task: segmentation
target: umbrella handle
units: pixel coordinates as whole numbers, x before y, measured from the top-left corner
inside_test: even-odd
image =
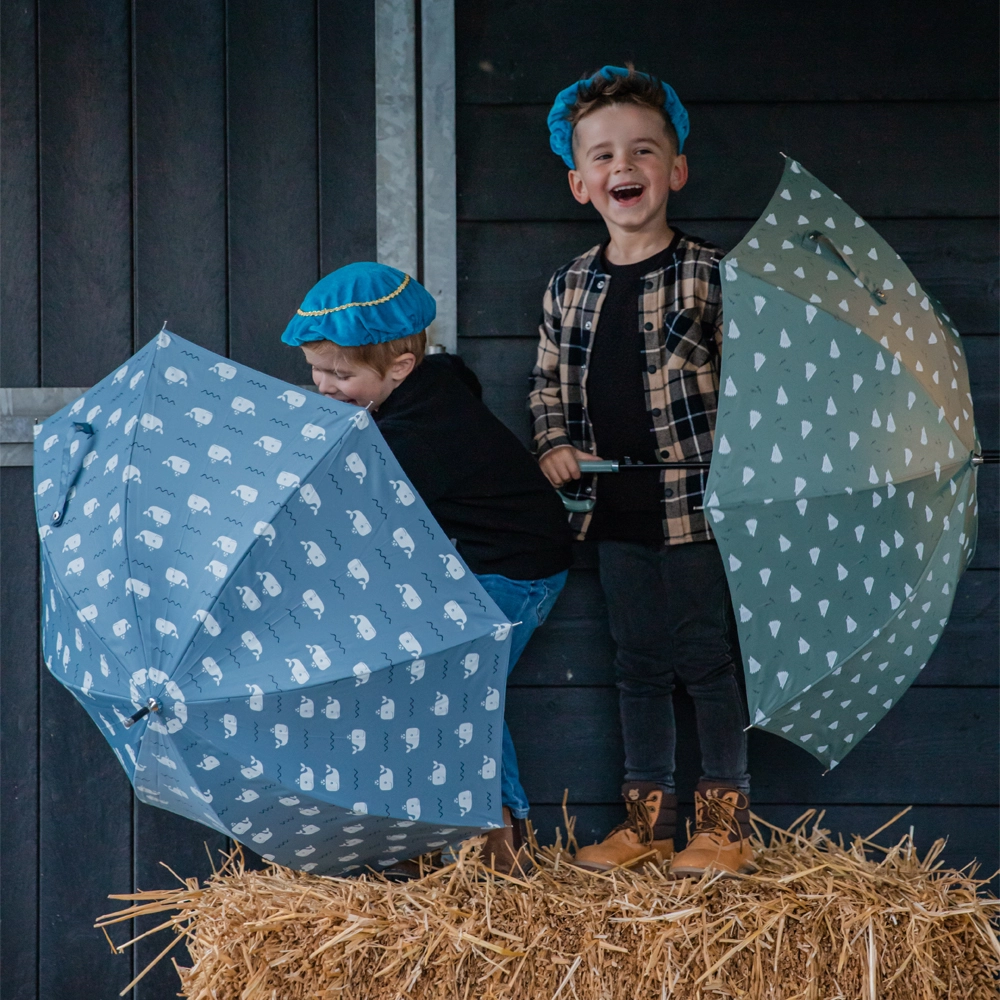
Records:
[[[83,460],[88,450],[80,439],[81,435],[88,441],[95,434],[91,423],[74,422],[71,439],[64,451],[60,481],[60,492],[51,516],[53,524],[58,526],[62,523],[69,496],[82,468]],[[74,450],[71,445],[77,441],[78,447]]]
[[[883,292],[875,286],[867,276],[853,265],[848,259],[825,234],[815,230],[807,233],[805,239],[824,246],[829,249],[879,303],[883,304],[887,301]]]

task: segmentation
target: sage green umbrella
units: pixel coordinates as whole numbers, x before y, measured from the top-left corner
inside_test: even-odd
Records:
[[[979,458],[966,361],[959,333],[889,245],[838,196],[789,158],[778,190],[754,227],[722,263],[725,328],[719,413],[706,504],[723,555],[738,622],[752,724],[785,737],[833,768],[872,728],[923,670],[948,620],[958,580],[973,555],[977,525],[976,467]]]

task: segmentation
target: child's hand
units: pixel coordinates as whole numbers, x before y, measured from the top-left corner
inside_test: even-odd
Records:
[[[599,457],[569,446],[560,446],[549,451],[540,459],[539,464],[544,475],[554,487],[559,487],[572,480],[578,480],[581,475],[579,461],[594,461]]]

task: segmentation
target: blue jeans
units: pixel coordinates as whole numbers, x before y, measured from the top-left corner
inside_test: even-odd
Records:
[[[537,580],[515,580],[496,574],[477,575],[477,579],[507,618],[512,622],[521,622],[512,631],[508,676],[522,653],[535,629],[544,623],[566,582],[567,570],[553,576]],[[516,753],[506,721],[503,723],[501,780],[502,804],[510,809],[512,815],[520,819],[528,817],[529,803],[520,781]]]

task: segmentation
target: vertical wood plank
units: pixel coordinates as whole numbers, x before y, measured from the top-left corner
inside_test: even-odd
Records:
[[[44,386],[91,385],[132,354],[130,11],[128,0],[111,0],[96,6],[86,0],[39,0],[40,78],[41,315],[42,324],[41,379]]]
[[[0,143],[4,149],[3,170],[0,174],[0,216],[4,220],[0,232],[0,328],[4,335],[3,351],[0,355],[0,384],[8,388],[39,385],[38,303],[37,66],[36,12],[34,3],[6,4],[0,38]]]
[[[350,262],[376,260],[375,104],[375,31],[374,0],[346,4],[339,0],[319,0],[317,29],[319,70],[320,212],[320,275],[324,275]]]
[[[180,887],[175,878],[163,865],[168,865],[182,878],[207,879],[212,870],[208,851],[217,867],[221,864],[222,854],[229,841],[206,826],[140,802],[133,797],[134,851],[134,884],[136,890]],[[135,986],[133,1000],[168,1000],[178,994],[179,979],[170,959],[161,962]],[[135,975],[140,972],[171,942],[166,934],[159,933],[137,943],[133,956]],[[144,932],[164,921],[161,914],[135,920],[135,934]],[[191,958],[182,943],[171,954],[180,965],[191,965]]]
[[[7,469],[0,476],[0,545],[7,570],[0,577],[0,602],[4,611],[0,619],[0,793],[3,803],[3,850],[0,856],[0,882],[3,886],[3,918],[0,922],[0,963],[3,979],[3,995],[10,1000],[31,1000],[36,997],[38,945],[38,665],[37,536],[34,530],[31,469],[25,468]]]
[[[97,381],[132,352],[131,139],[131,12],[128,0],[115,0],[95,6],[85,0],[39,0],[42,385],[86,385]],[[95,915],[108,909],[107,893],[132,886],[131,788],[124,772],[91,720],[68,692],[43,670],[41,679],[40,803],[39,820],[39,996],[52,1000],[113,996],[130,978],[131,962],[110,954],[102,934],[92,927]]]
[[[316,10],[311,3],[273,4],[248,0],[228,5],[228,112],[230,353],[232,358],[294,383],[308,382],[310,374],[300,352],[280,343],[282,330],[319,274],[317,180]]]
[[[153,337],[165,321],[177,333],[216,352],[226,354],[226,274],[225,23],[224,0],[175,0],[171,3],[137,0],[135,7],[135,168],[136,340],[139,347]]]

